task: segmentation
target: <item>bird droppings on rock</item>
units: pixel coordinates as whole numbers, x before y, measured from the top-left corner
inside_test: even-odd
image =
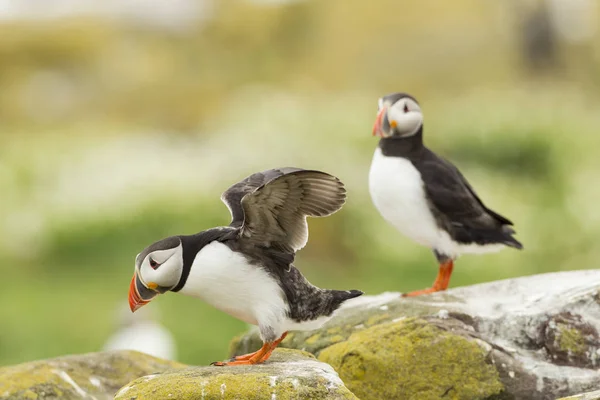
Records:
[[[351,391],[361,398],[407,399],[416,396],[423,398],[440,398],[450,387],[452,398],[485,398],[502,392],[503,387],[494,368],[485,362],[485,354],[479,346],[462,337],[445,332],[418,319],[411,318],[395,323],[389,322],[355,333],[346,341],[329,347],[321,352],[319,359],[332,365]],[[400,376],[411,376],[410,380],[402,380],[402,384],[391,385],[387,383],[391,379],[396,379]],[[416,357],[421,362],[415,363]]]
[[[315,359],[312,355],[296,350],[276,349],[267,363],[250,366],[214,367],[192,367],[166,372],[149,381],[141,378],[126,385],[127,391],[120,390],[114,400],[128,400],[148,398],[164,398],[168,392],[173,400],[188,399],[196,399],[198,395],[198,383],[202,385],[202,399],[268,399],[284,400],[309,398],[316,400],[326,399],[345,400],[354,400],[358,399],[346,387],[332,367]]]
[[[538,342],[547,352],[548,356],[552,357],[555,364],[572,366],[584,368],[594,368],[598,366],[598,362],[597,351],[600,350],[600,341],[598,330],[591,324],[583,320],[582,316],[569,312],[564,312],[551,316],[547,323],[541,327]]]
[[[472,342],[485,354],[486,363],[496,370],[504,389],[500,396],[517,400],[545,400],[596,389],[600,379],[600,355],[596,332],[600,331],[597,317],[600,313],[600,303],[597,299],[600,276],[600,270],[585,270],[545,274],[452,289],[442,293],[408,299],[387,293],[376,296],[364,296],[339,309],[335,318],[318,330],[309,333],[297,331],[281,345],[290,348],[304,348],[322,360],[322,353],[331,348],[346,346],[351,336],[371,331],[374,327],[391,323],[402,324],[416,316],[441,332],[450,333]],[[368,374],[360,368],[354,368],[353,375],[366,374],[362,384],[369,385],[369,379],[377,379],[381,386],[402,384],[411,385],[418,375],[389,375],[389,381],[374,374]],[[256,331],[252,330],[232,344],[231,356],[256,350],[261,346]],[[363,365],[358,355],[349,351],[343,365]],[[390,349],[389,357],[401,357],[398,350]],[[318,335],[318,339],[309,344],[305,343],[306,338]],[[429,362],[416,357],[415,364],[421,364]],[[448,318],[442,318],[445,314],[442,310],[448,311]],[[384,303],[389,309],[379,309]],[[378,341],[389,340],[385,336]]]
[[[141,376],[152,373],[183,367],[183,364],[160,359],[141,353],[133,351],[112,351],[106,352],[76,355],[32,362],[0,368],[0,393],[4,393],[0,399],[34,399],[38,400],[62,398],[95,398],[99,400],[112,399],[118,389],[128,382]]]
[[[88,393],[81,388],[69,375],[68,373],[62,370],[52,370],[52,372],[56,374],[73,388],[79,396],[84,397],[88,397]]]
[[[101,388],[102,386],[101,380],[96,377],[93,376],[89,378],[91,384],[98,388]]]

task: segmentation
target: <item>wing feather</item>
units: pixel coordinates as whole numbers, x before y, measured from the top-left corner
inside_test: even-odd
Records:
[[[323,172],[290,168],[276,169],[252,175],[260,175],[252,180],[252,176],[229,189],[222,197],[232,212],[232,225],[241,226],[242,236],[247,240],[260,245],[277,247],[285,251],[294,252],[304,247],[308,239],[307,217],[322,217],[333,214],[343,206],[346,197],[344,185],[338,178]],[[239,203],[231,204],[238,199]]]

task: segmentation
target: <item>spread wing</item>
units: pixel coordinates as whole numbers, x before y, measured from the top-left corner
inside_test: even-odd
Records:
[[[221,195],[221,199],[229,209],[232,217],[231,226],[240,227],[244,221],[244,211],[241,202],[243,197],[248,194],[252,193],[260,187],[272,180],[285,174],[302,170],[298,168],[281,168],[279,169],[273,169],[256,173],[233,185]]]
[[[277,247],[285,251],[294,252],[304,247],[308,239],[308,228],[306,217],[322,217],[332,214],[340,209],[345,201],[346,193],[343,183],[337,178],[324,172],[298,169],[299,168],[282,168],[254,174],[228,189],[221,197],[232,213],[232,226],[241,227],[242,237],[258,245]]]
[[[515,232],[510,226],[513,222],[486,207],[471,186],[457,168],[449,162],[430,152],[423,160],[419,168],[426,184],[425,189],[429,200],[440,220],[445,222],[445,228],[454,233],[455,238],[461,242],[494,243],[498,242],[517,247],[522,246],[510,235]]]

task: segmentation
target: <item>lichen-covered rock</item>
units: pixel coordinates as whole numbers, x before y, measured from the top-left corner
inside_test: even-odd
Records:
[[[0,399],[21,400],[66,399],[92,399],[101,400],[112,399],[117,390],[128,382],[138,377],[152,373],[162,372],[169,369],[185,367],[185,365],[170,361],[162,360],[142,353],[131,351],[115,351],[111,352],[82,354],[38,361],[0,368]]]
[[[441,398],[472,399],[551,400],[600,388],[600,270],[589,270],[546,274],[471,286],[414,298],[401,298],[399,293],[386,293],[376,296],[364,296],[346,302],[322,329],[310,332],[291,332],[282,343],[283,347],[303,349],[332,364],[351,391],[361,398],[414,399]],[[235,355],[255,350],[261,346],[256,331],[252,330],[247,334],[234,340],[231,345],[231,354]],[[452,377],[447,376],[447,371],[455,371]],[[458,356],[453,348],[465,355]]]
[[[301,351],[285,349],[276,349],[271,357],[266,363],[252,366],[213,367],[194,367],[146,376],[129,383],[119,390],[114,400],[155,399],[184,400],[211,400],[215,399],[224,400],[279,400],[304,399],[319,400],[323,399],[342,400],[358,400],[355,396],[348,390],[332,367],[315,359],[311,354]]]
[[[328,347],[322,351],[319,358],[333,366],[339,373],[342,379],[360,399],[435,399],[444,397],[462,399],[482,399],[500,393],[503,389],[496,369],[487,363],[485,351],[477,344],[461,336],[448,333],[422,320],[412,318],[394,322],[388,322],[355,332],[347,340]],[[403,384],[389,384],[396,381]],[[410,380],[400,378],[409,376]]]

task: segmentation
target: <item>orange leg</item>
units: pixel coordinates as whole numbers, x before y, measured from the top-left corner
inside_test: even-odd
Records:
[[[424,289],[402,294],[402,297],[412,297],[446,290],[449,285],[451,276],[453,269],[453,261],[451,260],[444,263],[440,264],[438,274],[431,288]]]
[[[262,363],[266,361],[271,355],[274,350],[281,342],[286,336],[288,332],[284,332],[282,336],[278,339],[273,342],[268,343],[264,343],[262,347],[258,351],[244,355],[238,356],[235,357],[226,362],[214,362],[210,365],[221,366],[249,365]]]

